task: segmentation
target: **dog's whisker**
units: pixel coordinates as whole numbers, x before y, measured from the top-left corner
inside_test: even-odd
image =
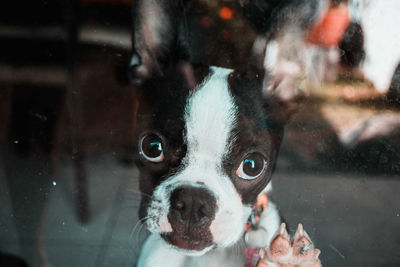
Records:
[[[140,191],[140,190],[129,188],[131,189],[127,189],[126,192],[128,196],[130,195],[134,195],[140,197],[144,196],[151,197],[151,195]]]
[[[141,199],[142,195],[136,194],[130,194],[129,192],[127,193],[122,197],[125,199],[134,198]]]
[[[244,242],[240,241],[234,246],[234,248],[235,252],[234,250],[235,255],[239,255],[245,251],[246,249],[246,244],[245,246]]]
[[[148,219],[148,217],[144,217],[144,218],[139,219],[136,223],[132,230],[129,239],[129,241],[131,244],[133,239],[134,241],[134,237],[139,235],[142,230],[144,226],[144,222]],[[134,243],[137,245],[139,244]]]
[[[125,196],[123,200],[128,201],[133,201],[131,200],[139,202],[141,201],[141,197],[137,196],[127,196],[126,198]]]
[[[120,209],[121,211],[130,210],[131,210],[136,213],[136,211],[140,206],[139,204],[135,205],[133,204],[131,205],[122,205]]]

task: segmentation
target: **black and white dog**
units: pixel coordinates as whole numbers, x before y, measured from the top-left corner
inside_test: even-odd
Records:
[[[246,225],[258,196],[271,190],[269,184],[276,162],[285,124],[294,109],[264,91],[265,79],[265,70],[250,63],[241,70],[234,70],[217,67],[196,66],[189,63],[184,34],[184,1],[154,0],[142,0],[135,3],[134,14],[134,52],[131,63],[134,78],[140,84],[137,94],[139,101],[137,117],[137,165],[140,170],[140,187],[142,194],[140,216],[151,233],[142,250],[137,266],[244,266],[245,250],[237,247],[243,246],[243,236]],[[281,221],[275,204],[270,203],[258,222],[266,234],[264,239],[269,243],[278,229]]]

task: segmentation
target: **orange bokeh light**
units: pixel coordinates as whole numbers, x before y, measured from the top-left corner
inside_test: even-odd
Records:
[[[219,14],[220,18],[225,19],[223,20],[227,20],[232,19],[233,15],[233,10],[227,7],[224,7],[219,10]]]

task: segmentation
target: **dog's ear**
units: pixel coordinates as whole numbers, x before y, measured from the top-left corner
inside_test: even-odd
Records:
[[[306,80],[292,76],[284,71],[281,77],[273,74],[268,70],[272,67],[267,64],[273,64],[273,62],[266,62],[266,59],[270,58],[270,55],[266,55],[267,51],[267,39],[259,37],[255,41],[247,66],[245,66],[245,72],[249,80],[252,79],[253,87],[260,88],[264,106],[264,111],[269,118],[273,119],[274,123],[281,125],[286,124],[303,106],[306,100],[306,96],[305,85],[307,87]]]
[[[286,81],[284,78],[282,82],[288,82],[289,84],[284,85],[276,87],[263,87],[264,104],[264,108],[265,112],[271,115],[275,122],[283,125],[290,121],[296,113],[298,113],[304,105],[307,99],[306,94],[303,88],[305,82],[299,80],[295,83],[288,79]],[[268,83],[268,79],[271,79],[271,76],[267,74],[265,79],[264,84]]]
[[[141,83],[152,75],[157,74],[162,75],[165,70],[169,65],[188,61],[187,34],[186,24],[184,22],[184,5],[187,0],[134,0],[133,13],[132,56],[130,64],[130,76],[135,83]]]

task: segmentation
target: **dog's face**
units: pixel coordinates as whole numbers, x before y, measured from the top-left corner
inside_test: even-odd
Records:
[[[222,68],[210,67],[196,67],[173,57],[174,61],[165,62],[165,52],[160,54],[160,48],[154,43],[150,44],[146,36],[148,28],[137,26],[150,24],[137,19],[135,29],[135,49],[133,70],[142,82],[137,91],[139,106],[137,117],[137,165],[141,172],[140,183],[142,197],[140,215],[152,233],[158,233],[167,243],[191,255],[200,255],[215,247],[226,247],[234,244],[241,238],[252,207],[258,195],[265,190],[271,178],[283,133],[282,115],[286,111],[271,106],[270,98],[263,95],[264,70],[254,71],[248,69],[240,72]],[[157,6],[159,12],[163,2]],[[163,48],[171,46],[167,44],[162,44]],[[155,61],[142,60],[144,57]],[[138,7],[145,4],[139,2]]]
[[[145,219],[149,230],[154,233],[159,233],[168,243],[186,251],[202,253],[216,246],[225,247],[237,242],[243,234],[244,227],[257,197],[266,187],[270,179],[275,164],[282,135],[282,127],[274,121],[274,117],[266,112],[261,89],[262,83],[258,77],[235,73],[228,69],[216,68],[204,68],[194,75],[197,79],[195,88],[190,89],[189,83],[185,78],[183,67],[178,66],[161,77],[151,79],[143,84],[139,92],[140,106],[137,119],[137,152],[139,156],[137,164],[141,172],[141,188],[143,195],[141,206],[141,217]]]

